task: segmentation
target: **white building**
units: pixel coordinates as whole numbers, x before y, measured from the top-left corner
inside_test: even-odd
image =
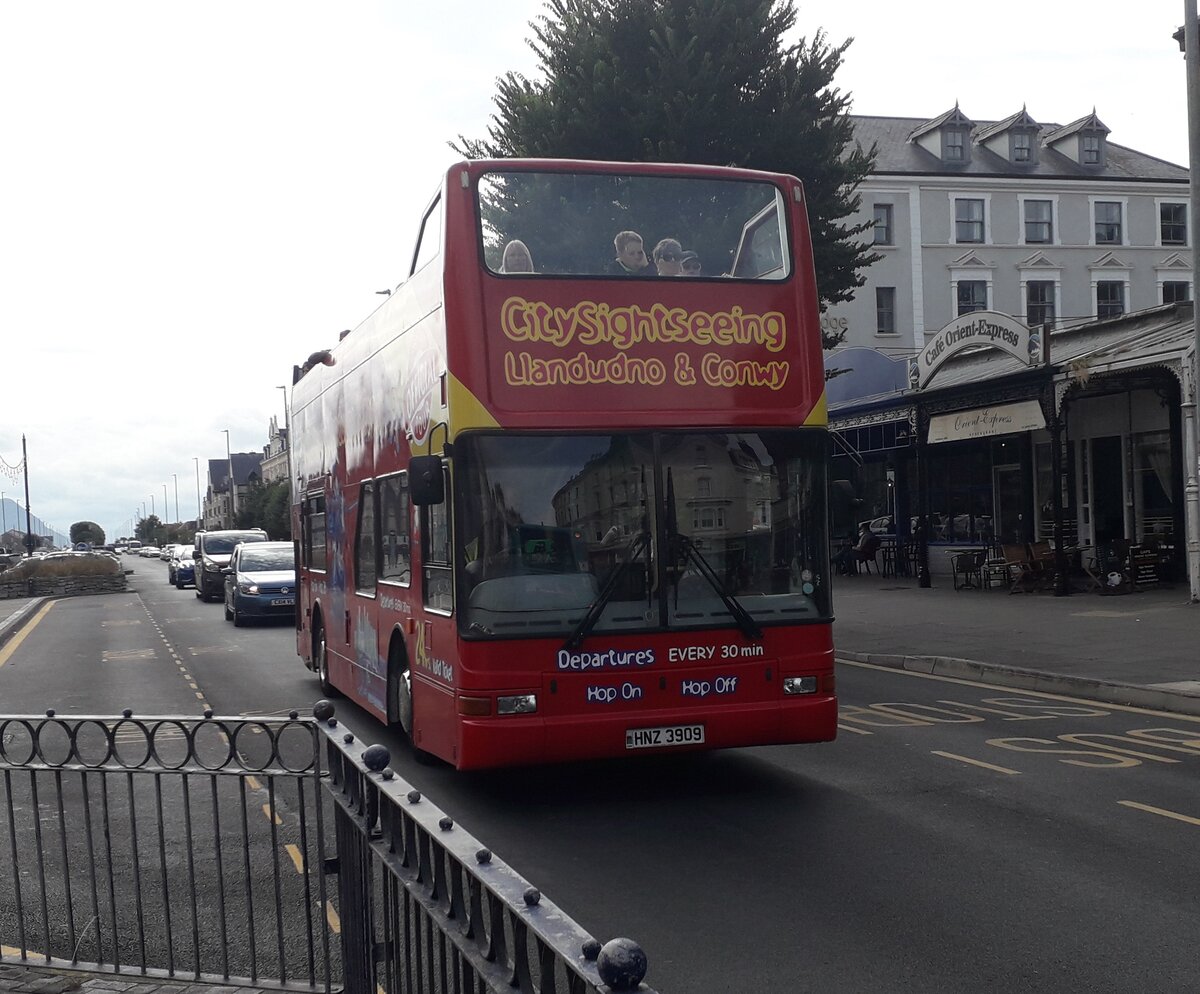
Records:
[[[989,309],[1011,314],[1036,327],[1050,322],[1058,328],[1190,298],[1192,282],[1187,169],[1108,141],[1109,130],[1093,112],[1065,126],[1035,122],[1024,109],[999,122],[972,121],[957,106],[933,120],[853,116],[856,136],[864,147],[877,146],[876,171],[859,189],[862,201],[856,221],[874,221],[874,244],[881,258],[865,272],[867,282],[851,301],[831,306],[822,319],[828,330],[845,330],[845,345],[872,348],[894,355],[910,355],[953,318],[969,311]]]

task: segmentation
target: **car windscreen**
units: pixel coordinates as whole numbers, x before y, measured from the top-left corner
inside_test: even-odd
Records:
[[[203,544],[203,551],[210,555],[227,555],[232,553],[237,544],[245,542],[263,541],[262,536],[254,534],[246,534],[230,533],[226,534],[205,536]]]
[[[290,547],[286,549],[274,550],[244,550],[239,561],[239,570],[246,572],[288,571],[295,568],[293,551]]]

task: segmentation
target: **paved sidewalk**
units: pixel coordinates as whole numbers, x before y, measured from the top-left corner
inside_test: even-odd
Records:
[[[205,983],[165,982],[150,978],[131,979],[112,975],[58,970],[14,964],[0,963],[0,993],[5,994],[64,994],[77,991],[87,994],[266,994],[261,988],[241,987]]]
[[[1111,701],[1200,715],[1200,605],[1190,604],[1186,584],[1119,595],[1079,593],[1057,598],[1051,593],[1009,594],[1005,588],[953,590],[950,577],[935,577],[932,589],[920,589],[914,579],[862,575],[836,578],[834,590],[834,640],[838,657],[985,680],[1010,686],[1084,695]]]

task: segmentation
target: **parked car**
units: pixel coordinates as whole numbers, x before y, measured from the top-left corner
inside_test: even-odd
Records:
[[[199,531],[195,534],[193,558],[195,569],[196,596],[203,601],[220,598],[224,580],[222,570],[229,565],[231,555],[238,543],[267,542],[269,537],[263,529],[242,530]]]
[[[168,562],[168,582],[179,587],[181,586],[177,581],[180,564],[186,562],[189,569],[192,565],[192,554],[195,548],[191,545],[183,545],[177,544],[172,547],[172,552]]]
[[[162,560],[169,562],[175,548],[176,548],[176,544],[172,543],[166,545],[161,548],[158,557]]]
[[[139,556],[145,558],[157,558],[160,550],[156,547],[152,546],[143,546],[139,551]]]
[[[190,585],[195,585],[195,565],[190,553],[188,558],[181,558],[177,563],[175,575],[175,584],[176,588],[181,590]]]
[[[247,618],[290,616],[294,614],[296,599],[296,572],[293,548],[291,542],[254,542],[239,544],[234,550],[229,565],[224,569],[225,605],[225,619],[233,621],[235,626],[241,626]]]

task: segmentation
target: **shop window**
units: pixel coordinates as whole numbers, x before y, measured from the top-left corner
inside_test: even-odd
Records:
[[[1150,536],[1168,537],[1173,529],[1174,517],[1171,448],[1169,432],[1162,431],[1136,434],[1133,439],[1137,533],[1140,540]]]

